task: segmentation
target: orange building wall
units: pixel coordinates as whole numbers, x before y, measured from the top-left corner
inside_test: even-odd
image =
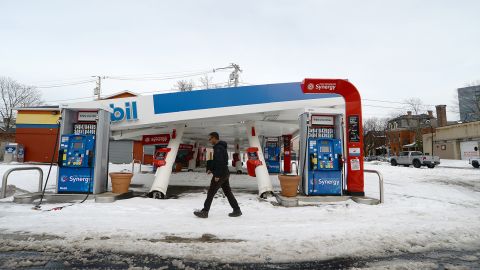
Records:
[[[52,159],[52,154],[55,154],[54,162],[56,163],[57,161],[58,146],[54,149],[56,138],[57,128],[18,128],[17,126],[15,140],[16,142],[24,145],[25,152],[25,156],[24,158],[25,162],[35,162],[50,163]]]
[[[142,154],[143,156],[143,147],[142,142],[138,141],[134,141],[133,148],[133,159],[141,161],[143,160]]]
[[[16,142],[24,145],[25,152],[25,156],[24,160],[27,162],[35,162],[50,163],[52,160],[52,153],[54,156],[54,162],[57,162],[58,145],[57,149],[53,149],[56,141],[58,128],[58,120],[60,116],[58,111],[53,110],[49,111],[40,110],[36,111],[24,110],[26,111],[19,110],[17,115],[15,141]]]

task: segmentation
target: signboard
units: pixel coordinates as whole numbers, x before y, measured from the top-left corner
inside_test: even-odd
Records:
[[[193,147],[195,146],[188,144],[180,144],[179,149],[182,150],[193,150]]]
[[[156,135],[143,135],[142,138],[142,144],[145,145],[165,144],[166,144],[169,142],[170,138],[170,134],[158,134]]]
[[[16,148],[17,147],[13,146],[10,145],[5,147],[5,151],[6,153],[10,153],[11,154],[15,152]]]
[[[355,115],[348,117],[348,129],[347,134],[349,143],[350,142],[358,142],[360,141],[359,126],[359,116]]]
[[[349,148],[349,156],[360,156],[360,148]]]
[[[335,91],[337,87],[337,83],[333,81],[316,82],[310,81],[306,83],[304,87],[302,87],[302,91],[305,93],[325,93],[325,91],[330,91],[334,92]]]
[[[279,138],[277,137],[267,137],[267,142],[278,142],[279,140]]]
[[[95,122],[97,118],[98,112],[90,111],[80,111],[78,114],[78,121],[81,122]]]
[[[311,125],[322,125],[333,126],[334,124],[334,116],[316,115],[312,115],[311,118]]]

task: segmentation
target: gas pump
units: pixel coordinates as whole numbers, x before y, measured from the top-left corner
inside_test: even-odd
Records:
[[[240,161],[240,158],[239,153],[233,153],[232,158],[232,167],[235,167],[238,161]]]
[[[58,156],[57,193],[89,193],[98,194],[106,191],[108,175],[108,150],[110,127],[110,115],[109,111],[102,109],[88,109],[84,111],[76,108],[62,108],[62,120],[60,128],[60,139]]]
[[[157,150],[154,156],[153,167],[154,167],[154,171],[156,171],[158,167],[165,166],[166,164],[166,158],[168,154],[171,150],[170,148],[161,148]]]
[[[363,146],[362,111],[360,94],[354,85],[347,80],[331,79],[317,79],[307,78],[302,81],[301,86],[303,93],[310,95],[325,94],[336,94],[342,96],[345,101],[345,109],[342,113],[345,118],[345,126],[339,125],[337,120],[335,130],[340,132],[336,133],[336,139],[342,139],[345,150],[344,152],[345,170],[346,194],[353,196],[365,196],[364,187]],[[306,123],[302,121],[300,124]],[[342,137],[345,133],[345,138]]]
[[[240,159],[240,153],[233,153],[232,158],[232,165],[235,169],[237,174],[242,174],[242,168],[243,164],[241,160]]]
[[[95,135],[77,134],[61,135],[60,147],[58,157],[59,175],[60,175],[58,183],[58,192],[75,192],[84,193],[93,191],[93,187],[92,183],[93,179],[93,168],[95,149]]]
[[[341,135],[341,123],[342,119],[341,115],[322,115],[309,113],[305,113],[300,116],[301,136],[303,139],[301,151],[304,154],[303,159],[304,161],[302,183],[304,195],[342,195],[343,183],[343,164],[342,159],[343,155]]]
[[[255,168],[263,164],[259,159],[258,152],[258,148],[256,147],[251,147],[247,149],[247,154],[248,158],[247,163],[247,169],[249,176],[256,177]]]
[[[264,151],[264,156],[268,172],[271,173],[280,173],[280,145],[279,138],[277,137],[268,137],[266,139]]]

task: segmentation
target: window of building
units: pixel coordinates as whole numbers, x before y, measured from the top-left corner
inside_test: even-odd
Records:
[[[446,150],[446,145],[441,145],[441,150]]]

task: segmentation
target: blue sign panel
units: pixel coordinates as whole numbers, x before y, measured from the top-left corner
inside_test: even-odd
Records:
[[[93,168],[84,168],[62,167],[60,170],[60,174],[58,179],[58,192],[60,193],[64,192],[73,193],[80,193],[93,192]]]
[[[288,83],[250,86],[226,88],[221,89],[203,90],[174,93],[153,95],[154,109],[155,114],[171,113],[176,112],[227,107],[260,104],[291,101],[328,98],[340,96],[335,94],[315,95],[304,94],[301,89],[300,83]]]

